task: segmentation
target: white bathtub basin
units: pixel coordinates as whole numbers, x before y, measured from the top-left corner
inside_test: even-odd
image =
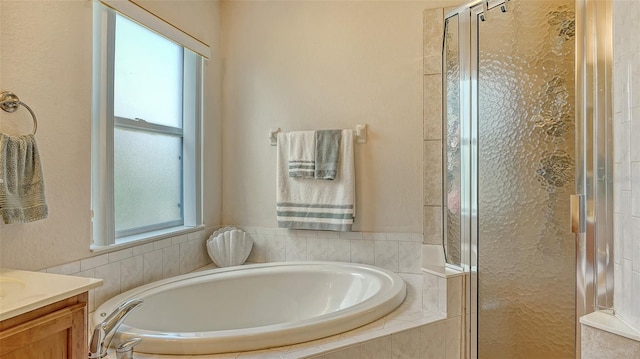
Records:
[[[133,337],[144,339],[136,348],[138,352],[164,354],[208,354],[252,350],[287,345],[321,338],[356,328],[384,316],[401,304],[405,297],[405,282],[396,274],[373,266],[333,262],[288,262],[250,265],[196,272],[152,283],[126,292],[107,301],[96,310],[93,319],[97,324],[119,304],[131,298],[143,298],[145,303],[132,312],[121,327],[113,343]]]

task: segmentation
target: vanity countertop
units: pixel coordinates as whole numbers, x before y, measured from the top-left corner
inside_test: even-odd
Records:
[[[82,293],[102,285],[102,279],[80,277],[47,273],[7,269],[0,269],[0,321],[7,319],[56,302]]]

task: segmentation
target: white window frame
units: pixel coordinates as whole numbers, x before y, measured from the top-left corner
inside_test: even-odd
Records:
[[[148,13],[154,20],[154,31],[183,47],[184,76],[183,81],[183,127],[181,132],[176,128],[114,116],[113,98],[114,70],[115,12],[94,1],[94,62],[92,110],[92,233],[91,250],[98,250],[176,235],[202,228],[202,179],[201,161],[202,141],[201,136],[203,80],[203,56],[188,50],[187,46],[157,30],[165,25],[175,33],[175,27]],[[182,137],[183,149],[182,207],[183,221],[148,227],[116,233],[115,229],[114,186],[114,127],[137,129]],[[128,17],[143,26],[146,25],[120,12],[122,16]]]

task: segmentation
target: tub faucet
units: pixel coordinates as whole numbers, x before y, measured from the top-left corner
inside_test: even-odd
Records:
[[[117,330],[120,325],[131,311],[143,303],[143,299],[132,299],[117,307],[112,313],[108,315],[106,319],[95,327],[89,343],[89,350],[88,359],[97,359],[104,358],[107,354],[107,349]]]
[[[140,343],[141,339],[139,338],[132,338],[132,339],[119,343],[116,347],[116,359],[133,359],[133,349],[136,345]]]

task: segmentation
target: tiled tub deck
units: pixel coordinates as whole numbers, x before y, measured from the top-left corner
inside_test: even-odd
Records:
[[[463,276],[449,276],[425,272],[421,274],[401,274],[407,284],[407,298],[397,309],[380,319],[364,326],[347,332],[309,342],[257,351],[206,355],[187,355],[179,356],[136,353],[135,358],[142,359],[163,359],[167,358],[194,359],[301,359],[442,359],[459,359],[461,354],[462,299]]]

